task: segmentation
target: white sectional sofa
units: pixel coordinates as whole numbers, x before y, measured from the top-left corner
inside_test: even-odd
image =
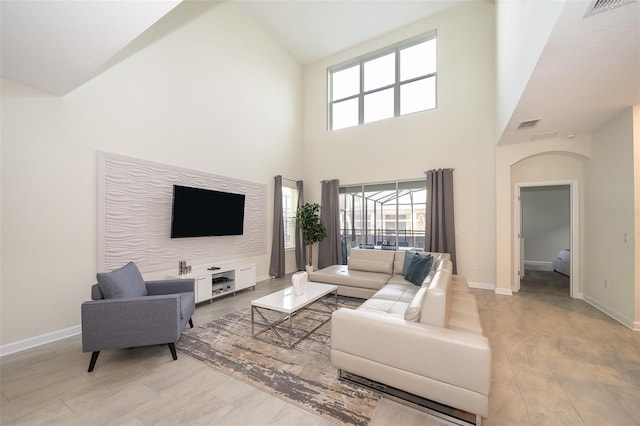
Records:
[[[369,298],[389,283],[408,283],[402,274],[405,251],[394,251],[367,249],[352,249],[347,265],[334,265],[309,273],[309,281],[320,282],[334,284],[338,287],[338,295],[360,298]],[[434,266],[441,260],[450,258],[448,253],[428,253],[434,256]]]
[[[452,275],[451,264],[447,254],[432,253],[434,260],[432,270],[420,287],[406,280],[402,274],[405,253],[400,251],[352,250],[349,265],[335,265],[310,275],[310,281],[327,282],[338,285],[339,294],[369,299],[356,309],[340,308],[332,314],[331,349],[332,364],[341,371],[362,377],[408,393],[476,415],[476,423],[480,423],[482,416],[488,416],[488,402],[491,379],[491,352],[488,340],[483,334],[475,298],[468,290],[467,284],[463,277]]]

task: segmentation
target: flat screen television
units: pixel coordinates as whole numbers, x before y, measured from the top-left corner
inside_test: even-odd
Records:
[[[171,229],[171,238],[239,235],[243,234],[245,195],[178,185],[174,185],[173,193]]]

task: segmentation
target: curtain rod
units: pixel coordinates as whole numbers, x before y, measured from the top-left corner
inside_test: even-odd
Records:
[[[439,169],[434,169],[426,171],[424,173],[425,175],[428,171],[432,171],[449,170],[453,171],[456,169],[454,168],[441,168]]]
[[[296,183],[299,181],[296,180],[287,178],[280,176],[282,180],[284,180]]]

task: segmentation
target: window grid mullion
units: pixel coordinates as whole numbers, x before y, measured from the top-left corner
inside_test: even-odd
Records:
[[[414,82],[425,79],[429,78],[434,77],[438,74],[434,72],[435,73],[431,73],[411,78],[406,80],[401,81],[397,82],[401,85]]]
[[[359,109],[358,114],[359,112],[358,121],[359,125],[362,125],[364,122],[364,61],[360,61],[359,67],[360,69],[360,82],[359,105]]]
[[[395,52],[395,73],[394,96],[394,117],[400,116],[400,67],[400,49],[396,47]]]

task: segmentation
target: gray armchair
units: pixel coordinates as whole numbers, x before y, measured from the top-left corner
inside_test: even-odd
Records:
[[[130,263],[112,273],[98,274],[98,283],[91,287],[91,301],[84,302],[81,306],[82,336],[83,352],[92,352],[88,371],[92,372],[101,350],[125,348],[161,344],[168,344],[173,358],[177,359],[175,347],[187,322],[193,327],[191,316],[195,312],[194,279],[180,279],[145,282],[134,263]]]

